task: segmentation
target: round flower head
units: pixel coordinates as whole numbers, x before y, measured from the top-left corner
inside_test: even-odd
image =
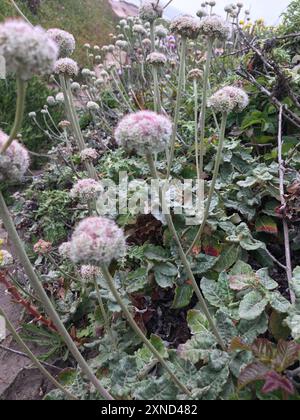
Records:
[[[148,153],[158,153],[163,151],[169,143],[172,133],[172,124],[169,118],[150,111],[142,111],[125,116],[120,122],[115,131],[115,137],[118,144],[129,150],[136,151],[139,155],[144,155]]]
[[[143,25],[139,24],[134,24],[136,25],[133,25],[132,31],[137,34],[141,35],[145,35],[147,34],[147,30],[145,29]]]
[[[213,39],[217,39],[223,41],[228,39],[230,35],[231,29],[229,23],[220,17],[215,15],[211,15],[213,16],[208,16],[201,19],[200,22],[200,33],[203,35]]]
[[[61,257],[66,258],[70,258],[71,243],[69,242],[64,242],[59,246],[58,251]]]
[[[103,188],[101,183],[96,181],[92,179],[85,179],[78,181],[73,187],[70,193],[70,197],[78,199],[81,201],[86,203],[90,200],[96,199],[103,191]]]
[[[144,38],[146,39],[143,39],[142,43],[143,47],[147,49],[151,49],[151,44],[152,46],[151,40],[148,38]]]
[[[163,15],[163,9],[160,4],[158,0],[146,0],[142,2],[142,3],[139,10],[139,17],[143,20],[149,22],[153,22],[157,19],[162,17]]]
[[[58,48],[55,42],[49,36],[46,31],[39,27],[33,27],[27,23],[21,20],[12,19],[0,24],[0,56],[4,57],[6,65],[6,69],[8,73],[16,74],[20,78],[25,81],[30,79],[35,75],[47,75],[52,73],[55,62],[58,56]]]
[[[248,106],[249,102],[249,98],[246,92],[242,89],[231,86],[228,86],[221,89],[214,94],[210,99],[208,103],[211,108],[216,112],[225,113],[229,114],[229,113],[234,111],[237,112],[241,112]]]
[[[199,20],[194,18],[194,17],[186,15],[177,18],[172,21],[170,28],[171,32],[175,34],[180,35],[183,37],[191,39],[195,39],[199,36],[200,26]]]
[[[61,92],[59,92],[56,96],[55,98],[56,102],[60,104],[64,103],[64,94]]]
[[[70,56],[74,52],[76,45],[75,39],[73,35],[63,30],[55,28],[51,29],[50,28],[47,32],[52,40],[58,45],[59,49],[59,57],[61,58]]]
[[[80,153],[80,157],[82,161],[89,160],[96,160],[99,156],[96,150],[92,148],[84,148]]]
[[[124,233],[116,224],[115,222],[106,218],[98,217],[91,217],[82,221],[76,228],[71,240],[71,247],[70,252],[71,260],[76,263],[98,266],[104,264],[109,264],[113,259],[117,259],[124,256],[126,251],[126,243]]]
[[[100,107],[96,102],[90,101],[87,104],[87,109],[90,111],[97,111],[101,108]]]
[[[202,8],[196,13],[198,17],[202,18],[208,15],[208,14],[205,8]]]
[[[150,54],[149,54],[146,59],[149,64],[155,66],[162,66],[166,64],[167,62],[167,57],[163,54],[158,52],[154,52]]]
[[[94,278],[101,275],[101,271],[100,271],[99,267],[97,267],[89,265],[83,265],[80,270],[80,273],[83,280],[88,282],[94,280]]]
[[[162,38],[160,39],[166,38],[168,34],[168,30],[162,25],[158,25],[155,30],[155,32],[158,38]]]
[[[4,153],[0,155],[0,181],[6,180],[17,181],[21,180],[28,169],[29,165],[29,155],[26,149],[18,142],[15,139]],[[8,136],[0,130],[0,149],[4,146],[8,139]]]
[[[78,64],[73,60],[69,58],[61,58],[55,63],[54,72],[57,74],[64,74],[71,77],[77,76],[79,72]]]
[[[45,240],[40,239],[34,246],[33,248],[35,253],[42,255],[44,254],[48,254],[52,249],[52,244],[49,242],[43,241]]]
[[[196,80],[194,79],[198,80],[202,79],[203,75],[203,71],[199,69],[192,69],[188,74],[188,78],[191,80]]]

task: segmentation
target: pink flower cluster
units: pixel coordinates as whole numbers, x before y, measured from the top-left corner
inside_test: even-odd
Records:
[[[194,18],[194,17],[186,15],[185,15],[174,19],[171,24],[170,28],[171,32],[177,35],[179,35],[185,38],[191,39],[195,39],[199,36],[200,30],[200,25],[199,20]]]
[[[40,239],[34,246],[34,248],[33,248],[35,253],[43,255],[44,254],[48,254],[52,249],[52,244],[49,242],[43,241],[45,240]]]
[[[40,27],[33,27],[24,21],[15,19],[10,19],[0,25],[0,56],[4,57],[8,73],[15,74],[23,80],[29,80],[35,75],[46,75],[51,74],[58,56],[58,46],[50,37],[45,30]]]
[[[98,267],[90,265],[83,265],[80,270],[81,278],[85,281],[90,281],[94,280],[94,278],[100,275],[101,275],[101,271]]]
[[[248,106],[249,102],[249,98],[247,93],[243,90],[239,88],[232,86],[226,86],[215,93],[209,100],[208,105],[217,112],[224,113],[228,114],[234,111],[237,112],[241,112]]]
[[[124,256],[126,251],[126,243],[124,233],[116,224],[115,222],[105,218],[99,217],[89,217],[80,222],[75,230],[71,240],[70,253],[71,260],[74,262],[88,265],[99,266],[105,264],[110,264],[113,259],[117,259]]]
[[[139,15],[140,19],[141,19],[148,22],[153,22],[157,19],[162,17],[163,15],[163,7],[160,5],[160,1],[156,0],[144,0],[141,5],[139,11]]]
[[[76,46],[76,44],[75,39],[73,35],[63,30],[55,28],[52,28],[47,31],[48,34],[53,41],[58,45],[59,49],[59,55],[61,58],[70,56],[74,51]]]
[[[81,201],[86,203],[87,202],[94,199],[97,199],[99,195],[103,192],[103,187],[101,183],[93,179],[84,179],[79,181],[73,186],[73,187],[70,193],[70,196],[75,199],[79,199]]]
[[[158,153],[164,151],[170,141],[172,133],[172,124],[169,118],[151,111],[141,111],[126,116],[121,120],[115,131],[115,137],[118,144],[129,150],[136,151],[138,154],[143,155],[150,153]]]
[[[54,72],[54,73],[59,74],[64,74],[67,76],[72,77],[77,76],[79,72],[79,68],[77,63],[72,59],[68,58],[61,58],[55,63]]]
[[[80,156],[82,161],[91,160],[97,160],[99,156],[96,150],[92,148],[86,148],[80,152]]]
[[[29,155],[26,149],[21,144],[14,140],[8,148],[5,153],[0,155],[0,181],[6,180],[17,181],[21,180],[29,167]],[[8,139],[8,137],[5,133],[0,130],[0,149],[4,146]]]

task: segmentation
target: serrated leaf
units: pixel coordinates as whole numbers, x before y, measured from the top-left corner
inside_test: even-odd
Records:
[[[280,372],[284,372],[287,368],[291,367],[297,361],[299,361],[300,353],[300,345],[295,342],[291,341],[288,341],[280,340],[277,346],[277,352],[276,357],[273,362],[276,367],[276,370]]]
[[[173,309],[180,309],[185,307],[189,305],[192,298],[193,294],[194,291],[192,286],[187,284],[183,284],[185,285],[178,286],[176,287],[174,300],[172,306]]]
[[[293,384],[288,378],[281,375],[274,371],[272,371],[267,373],[265,379],[265,383],[262,389],[262,393],[266,394],[274,392],[278,390],[283,390],[286,394],[291,395],[295,394],[295,389]]]
[[[262,294],[257,291],[253,291],[249,293],[243,298],[243,299],[240,304],[239,310],[239,314],[241,319],[244,319],[249,321],[254,320],[260,316],[262,314],[266,307],[268,303],[268,299],[262,296]]]
[[[275,348],[271,342],[269,340],[265,339],[259,338],[253,344],[251,348],[252,350],[253,355],[263,363],[267,364],[272,362],[273,357],[275,352]]]

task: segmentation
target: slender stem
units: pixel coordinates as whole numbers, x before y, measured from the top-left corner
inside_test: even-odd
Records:
[[[110,337],[111,341],[112,344],[114,349],[117,350],[117,347],[114,338],[112,330],[110,324],[109,319],[104,306],[103,299],[102,299],[99,287],[96,276],[94,276],[94,284],[97,297],[99,306],[101,311],[102,316],[104,321],[105,328]]]
[[[207,97],[209,80],[211,64],[213,47],[214,42],[213,38],[209,38],[208,42],[207,53],[206,64],[204,73],[203,84],[203,91],[202,98],[200,128],[200,173],[202,178],[204,170],[204,159],[205,137],[205,125],[206,119]]]
[[[24,115],[26,94],[27,83],[18,77],[17,80],[17,100],[15,118],[13,126],[8,139],[6,143],[3,146],[0,152],[0,154],[2,154],[6,151],[13,141],[17,136],[18,135],[22,125]]]
[[[108,400],[113,400],[113,397],[108,393],[94,374],[76,346],[66,329],[55,309],[52,303],[44,289],[40,280],[35,272],[27,255],[15,227],[1,192],[0,193],[0,216],[7,232],[12,242],[17,255],[33,288],[42,302],[48,315],[55,325],[62,338],[83,372],[103,397]]]
[[[150,31],[151,47],[151,52],[154,52],[155,50],[155,21],[153,21],[154,22],[151,22],[150,27]]]
[[[283,221],[284,239],[285,250],[286,264],[286,270],[289,287],[291,300],[295,304],[296,298],[292,290],[293,290],[291,286],[293,277],[291,257],[291,253],[290,244],[288,224],[286,218],[285,211],[287,204],[285,199],[284,176],[285,170],[285,166],[282,153],[282,133],[283,111],[283,106],[281,106],[279,111],[278,142],[278,156],[279,170],[280,192],[280,196],[282,209],[284,209]]]
[[[207,222],[214,192],[215,192],[215,188],[220,167],[223,149],[225,135],[227,119],[228,115],[225,112],[222,117],[222,121],[220,131],[219,142],[217,154],[215,164],[213,176],[206,205],[205,208],[203,220],[196,237],[193,242],[187,253],[188,256],[201,239],[205,227]]]
[[[14,339],[20,347],[25,353],[26,356],[31,359],[33,363],[40,371],[53,385],[64,393],[69,400],[77,400],[77,398],[60,384],[45,368],[37,358],[32,352],[20,336],[9,319],[7,315],[4,310],[0,306],[0,313],[4,318],[8,329],[11,333]]]
[[[127,307],[124,303],[121,297],[114,284],[114,281],[106,265],[101,267],[103,275],[106,280],[109,287],[114,297],[119,305],[122,309],[123,313],[131,327],[140,338],[148,349],[149,349],[169,374],[171,378],[174,382],[183,392],[189,396],[191,396],[190,392],[187,388],[177,377],[164,359],[159,352],[146,337],[135,321]]]
[[[152,65],[152,69],[154,84],[154,108],[155,112],[160,113],[162,112],[161,96],[160,92],[158,74],[158,69],[156,65],[154,65],[153,67]]]
[[[13,6],[17,11],[22,18],[29,24],[32,26],[33,26],[29,20],[21,10],[15,2],[14,0],[10,0],[10,1]]]
[[[198,123],[198,85],[196,77],[193,81],[194,87],[194,111],[195,121],[195,150],[196,160],[197,178],[200,179],[201,175],[199,163],[199,143],[198,128],[199,130]]]
[[[186,256],[179,237],[173,222],[172,218],[169,214],[165,214],[166,221],[171,232],[178,247],[179,252],[182,263],[185,269],[189,279],[192,283],[193,289],[196,294],[200,304],[203,312],[206,316],[212,330],[215,335],[218,342],[222,349],[226,352],[226,347],[210,313],[194,275],[191,269],[190,264]],[[151,154],[148,154],[147,157],[148,163],[150,168],[151,174],[154,179],[159,180],[159,176],[158,176],[153,158]],[[167,208],[165,197],[160,189],[160,196],[162,210]]]
[[[184,81],[185,64],[187,44],[187,39],[183,37],[182,39],[180,59],[179,77],[177,91],[177,97],[176,101],[175,110],[173,130],[170,149],[170,153],[168,165],[168,179],[171,172],[171,169],[175,153],[175,148],[178,128],[179,120],[180,110],[182,95],[182,89]]]

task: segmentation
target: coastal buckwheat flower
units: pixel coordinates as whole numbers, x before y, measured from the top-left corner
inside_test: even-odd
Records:
[[[12,19],[0,24],[0,56],[4,56],[7,72],[15,75],[25,81],[30,79],[35,75],[47,75],[52,73],[54,65],[58,56],[58,48],[55,42],[49,36],[45,30],[40,27],[34,27],[21,20]]]
[[[179,35],[185,38],[194,39],[196,39],[199,35],[200,29],[200,25],[199,20],[194,18],[194,17],[186,15],[177,18],[172,21],[170,27],[171,32],[175,34]]]
[[[121,120],[115,131],[115,137],[118,144],[129,150],[136,151],[139,155],[144,155],[148,153],[158,153],[163,151],[169,143],[172,133],[172,124],[169,118],[150,111],[141,111],[126,116]]]
[[[144,38],[146,39],[143,39],[142,43],[143,47],[147,49],[151,49],[151,44],[152,44],[150,39],[148,38]]]
[[[231,86],[228,86],[221,89],[214,94],[208,101],[208,105],[217,112],[230,114],[229,113],[234,111],[237,112],[241,112],[248,106],[249,102],[249,98],[246,92],[242,89]]]
[[[208,16],[201,19],[200,22],[200,33],[205,36],[209,38],[216,39],[223,41],[228,39],[230,35],[231,31],[230,24],[220,17],[215,15],[211,15],[213,16]]]
[[[76,44],[74,36],[68,32],[60,29],[54,28],[47,30],[48,34],[53,41],[58,45],[59,49],[59,57],[62,58],[67,57],[73,54],[74,50],[75,50]]]
[[[10,266],[14,263],[14,260],[12,256],[8,251],[4,250],[0,250],[0,268],[4,268]]]
[[[49,242],[43,241],[45,240],[40,239],[34,246],[33,248],[35,253],[43,255],[44,254],[48,254],[52,249],[52,244]]]
[[[168,33],[167,27],[166,29],[163,25],[158,25],[155,30],[155,32],[158,38],[163,39],[167,37]]]
[[[79,68],[77,63],[73,60],[69,58],[61,58],[55,63],[54,72],[54,73],[59,74],[64,74],[67,76],[72,77],[77,76],[79,72]]]
[[[70,242],[64,242],[59,246],[58,251],[61,257],[66,258],[70,258],[70,254],[71,244]]]
[[[96,160],[99,156],[96,150],[92,148],[86,148],[80,152],[80,156],[82,161],[89,160]]]
[[[103,188],[101,183],[96,181],[92,179],[84,179],[79,181],[75,184],[70,192],[70,196],[74,199],[79,199],[83,202],[87,202],[91,200],[95,199],[103,192]]]
[[[124,233],[116,224],[115,222],[105,218],[99,217],[90,217],[79,223],[72,237],[70,255],[73,262],[97,266],[104,264],[109,264],[113,259],[117,259],[124,256],[126,251],[126,243]]]
[[[200,11],[199,9],[197,13],[196,13],[199,18],[202,18],[208,15],[208,14],[205,8],[201,8]]]
[[[146,61],[151,65],[158,66],[162,66],[166,64],[167,62],[167,57],[163,54],[158,52],[154,52],[150,54],[147,57]]]
[[[56,96],[55,98],[56,102],[61,104],[64,103],[64,94],[61,92],[59,92]]]
[[[90,265],[83,265],[80,270],[80,273],[83,280],[88,282],[89,281],[93,281],[95,277],[102,275],[101,274],[101,270],[97,267]]]
[[[162,17],[163,15],[163,7],[159,4],[160,2],[156,0],[146,0],[142,2],[142,3],[139,10],[139,17],[144,21],[150,22],[154,22],[157,19]]]
[[[14,140],[8,148],[4,153],[0,155],[0,181],[7,180],[16,181],[20,181],[23,177],[29,167],[29,155],[25,147],[15,140]],[[7,143],[8,137],[5,133],[0,130],[0,149]]]
[[[50,106],[54,106],[56,105],[56,101],[54,97],[52,96],[47,97],[47,101],[46,99],[48,105]]]
[[[101,108],[100,107],[96,102],[90,101],[87,104],[87,109],[91,111],[97,111]]]
[[[133,32],[137,34],[142,35],[142,36],[147,34],[147,30],[145,29],[143,25],[139,24],[135,24],[132,29]]]
[[[70,122],[66,120],[63,120],[59,122],[58,127],[62,129],[65,129],[70,127],[71,126]]]
[[[191,80],[197,79],[195,80],[201,80],[203,76],[203,71],[199,69],[192,69],[188,74],[188,78]]]

